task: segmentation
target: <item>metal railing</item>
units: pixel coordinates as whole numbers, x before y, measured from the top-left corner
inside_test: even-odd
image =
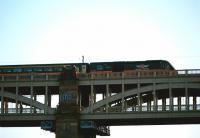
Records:
[[[5,110],[4,113],[5,114],[33,114],[31,113],[38,114],[44,114],[44,110],[39,109],[35,109],[31,108],[33,109],[29,108],[18,109],[14,108],[9,108]],[[0,115],[1,113],[1,108],[0,110]]]
[[[171,111],[169,112],[176,111],[200,111],[200,104],[196,104],[198,105],[171,105],[173,106],[167,105],[166,106],[160,105],[155,106],[157,107],[153,106],[136,106],[138,105],[130,107],[122,108],[122,106],[118,106],[108,107],[106,110],[106,107],[101,107],[95,110],[94,109],[94,113],[102,113],[104,112],[113,113],[128,112],[126,113],[133,112],[162,112]]]
[[[174,77],[185,76],[200,75],[200,69],[192,69],[188,70],[135,70],[131,71],[117,72],[93,72],[86,74],[78,74],[78,79],[82,80],[99,79],[115,79],[132,78],[140,78],[157,77]]]
[[[60,80],[61,74],[62,73],[20,73],[12,74],[14,73],[10,73],[6,74],[0,74],[0,82],[3,81],[9,81],[7,82],[16,81],[56,81]]]
[[[155,77],[166,77],[183,76],[200,75],[200,69],[192,69],[188,70],[136,70],[120,72],[116,72],[106,71],[86,73],[77,73],[77,78],[80,80],[100,79],[113,79],[132,78],[136,78]],[[8,73],[6,74],[0,74],[0,82],[3,81],[57,81],[60,79],[61,75],[61,73],[18,73],[14,74],[12,73]]]

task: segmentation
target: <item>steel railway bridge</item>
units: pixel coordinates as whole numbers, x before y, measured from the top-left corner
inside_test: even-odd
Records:
[[[193,70],[178,70],[174,71],[152,70],[121,72],[116,72],[112,73],[108,72],[83,74],[78,74],[77,80],[69,81],[60,80],[60,75],[56,73],[16,73],[0,74],[0,127],[27,126],[41,126],[42,129],[48,130],[56,133],[56,138],[61,138],[65,137],[74,138],[83,138],[87,137],[92,138],[97,136],[95,135],[110,135],[109,126],[118,125],[132,125],[165,124],[200,124],[200,70],[195,69]],[[58,107],[52,107],[53,98],[56,94],[59,99]],[[42,96],[43,97],[43,101],[37,99]]]

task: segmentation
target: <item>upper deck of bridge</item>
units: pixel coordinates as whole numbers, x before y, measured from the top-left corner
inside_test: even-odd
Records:
[[[184,77],[199,77],[200,75],[200,69],[187,69],[185,70],[137,70],[121,72],[107,72],[105,71],[101,72],[81,73],[77,73],[77,81],[99,80],[103,80],[130,79],[136,79],[141,78],[139,79],[148,78],[165,78]],[[36,73],[32,72],[34,73],[0,73],[0,82],[11,82],[18,81],[16,82],[25,81],[60,81],[61,79],[61,75],[64,75],[60,72],[50,72]]]

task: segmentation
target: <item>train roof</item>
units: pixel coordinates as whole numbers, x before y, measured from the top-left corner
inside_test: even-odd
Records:
[[[20,64],[16,65],[18,64],[14,65],[0,65],[0,67],[23,67],[23,66],[28,67],[37,66],[35,67],[39,66],[41,67],[42,66],[56,66],[71,65],[80,65],[89,64],[87,63],[51,63],[53,64],[49,63],[47,64]]]
[[[166,60],[145,60],[141,61],[120,61],[106,62],[93,62],[89,64],[113,64],[111,63],[115,64],[119,64],[122,63],[120,64],[127,63],[131,63],[129,64],[133,63],[134,65],[134,63],[139,64],[145,64],[145,62],[148,63],[152,63],[150,62],[154,63],[158,62],[159,64],[159,62],[166,63],[173,69],[175,69],[172,65],[171,63]]]
[[[89,64],[98,63],[131,63],[144,62],[165,62],[170,63],[166,60],[142,60],[140,61],[116,61],[102,62],[92,62]]]
[[[165,62],[169,64],[173,69],[174,67],[166,60],[144,60],[142,61],[117,61],[103,62],[99,62],[83,63],[54,63],[50,64],[52,63],[44,64],[27,64],[11,65],[0,65],[0,68],[9,67],[37,67],[37,66],[39,67],[44,66],[42,67],[47,66],[57,66],[72,65],[78,65],[93,64],[98,64],[105,63],[103,64],[110,63],[134,63],[149,62]]]

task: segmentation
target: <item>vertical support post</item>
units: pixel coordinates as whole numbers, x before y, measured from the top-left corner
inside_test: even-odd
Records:
[[[33,86],[31,84],[30,91],[31,99],[30,110],[31,115],[33,112]]]
[[[141,94],[138,93],[137,96],[138,111],[141,112],[142,110],[142,103]]]
[[[16,85],[15,90],[16,88],[15,92],[16,96],[15,94],[15,112],[18,113],[19,112],[18,107],[18,83],[16,83]],[[16,78],[16,82],[20,81],[19,80],[19,74],[17,74]]]
[[[45,112],[44,110],[45,114],[47,114],[48,110],[47,112],[48,107],[47,109],[48,105],[48,87],[46,83],[45,88],[45,104],[46,108],[45,106]]]
[[[52,92],[48,91],[48,102],[47,106],[50,107],[51,107],[51,93]],[[49,89],[48,88],[48,90],[49,90]]]
[[[4,94],[3,96],[4,91],[4,87],[2,85],[1,90],[1,114],[4,114]]]
[[[173,96],[172,91],[171,84],[169,84],[169,98],[170,102],[169,109],[171,111],[173,111]]]
[[[124,94],[125,90],[124,77],[124,73],[122,71],[121,75],[121,79],[122,83],[121,87],[122,89],[121,88],[122,94],[122,100],[121,98],[122,102],[122,112],[125,112],[126,110],[125,103],[125,99]]]
[[[158,99],[156,93],[156,91],[153,91],[153,98],[154,104],[153,108],[154,106],[153,111],[156,112],[158,111]]]
[[[147,102],[147,111],[151,111],[151,101],[149,99]]]
[[[177,100],[178,106],[178,111],[181,111],[181,96],[179,96]]]
[[[197,97],[195,96],[193,96],[193,110],[195,110],[196,112],[197,108]]]
[[[142,104],[140,90],[140,84],[138,80],[137,89],[137,97],[138,111],[141,112],[142,110]]]
[[[93,109],[94,97],[94,85],[92,83],[91,87],[90,100],[90,112],[93,113]]]
[[[187,82],[185,82],[185,99],[186,111],[189,111],[189,92],[188,91]]]
[[[4,102],[5,100],[5,113],[8,113],[8,98],[5,98]]]
[[[166,111],[166,98],[163,98],[162,101],[162,111]]]
[[[16,86],[16,94],[15,98],[16,106],[15,104],[16,112],[17,114],[18,112],[18,86]]]
[[[106,84],[106,113],[110,112],[109,111],[109,105],[108,101],[109,93],[109,84]]]
[[[121,98],[122,102],[122,112],[125,112],[126,108],[125,110],[125,105],[124,102],[125,104],[124,91],[125,91],[124,88],[124,83],[122,81],[122,100]]]
[[[93,94],[93,105],[96,101],[96,91],[94,89]]]
[[[156,85],[157,84],[153,83],[153,97],[154,105],[154,109],[153,109],[155,113],[158,109],[158,99],[156,93]]]
[[[106,92],[104,93],[102,93],[102,99],[103,101],[106,97]]]
[[[134,102],[136,98],[134,97],[132,97],[133,104],[132,105],[132,111],[136,111],[136,104]]]
[[[37,101],[37,93],[35,91],[33,97],[34,101]],[[34,107],[34,113],[37,113],[36,107]]]

